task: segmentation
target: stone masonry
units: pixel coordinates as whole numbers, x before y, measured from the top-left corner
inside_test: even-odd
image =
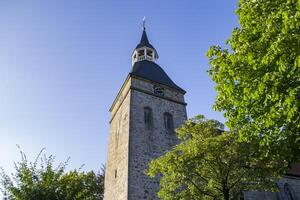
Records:
[[[105,184],[105,191],[104,200],[135,200],[146,199],[150,200],[157,199],[156,194],[159,189],[159,178],[152,179],[145,175],[145,171],[148,167],[149,161],[161,155],[167,151],[178,142],[174,132],[165,131],[164,118],[164,113],[169,112],[173,117],[174,128],[179,127],[187,119],[186,106],[183,93],[172,88],[142,78],[129,75],[118,95],[111,108],[110,134],[108,156]],[[153,115],[153,125],[150,129],[145,127],[144,116],[144,110],[145,106],[151,108]],[[164,97],[154,94],[153,88],[158,85],[164,89]]]

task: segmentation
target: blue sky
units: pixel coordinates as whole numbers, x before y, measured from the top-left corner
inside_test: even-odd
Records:
[[[105,161],[107,154],[109,119],[110,115],[108,110],[131,67],[131,53],[141,37],[141,31],[142,17],[146,16],[146,26],[149,39],[160,55],[158,62],[170,76],[174,82],[187,91],[186,97],[188,116],[191,117],[197,114],[204,114],[209,118],[213,118],[224,121],[221,113],[213,112],[212,107],[216,93],[213,88],[213,84],[207,75],[208,65],[208,59],[204,56],[210,45],[216,44],[225,45],[225,41],[229,38],[233,28],[238,26],[237,18],[234,13],[238,1],[233,0],[155,1],[122,1],[90,0],[86,1],[72,0],[32,1],[2,0],[0,4],[0,159],[0,165],[9,172],[13,170],[13,161],[20,160],[16,143],[32,158],[45,146],[47,153],[56,155],[58,161],[63,161],[71,157],[69,168],[78,168],[85,163],[84,170],[98,170]]]

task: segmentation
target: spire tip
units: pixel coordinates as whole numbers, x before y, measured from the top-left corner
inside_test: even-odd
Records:
[[[146,17],[144,16],[142,20],[143,22],[143,30],[147,29],[146,28],[145,25],[146,21]]]

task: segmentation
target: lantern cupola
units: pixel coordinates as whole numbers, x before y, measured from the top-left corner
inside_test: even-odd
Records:
[[[145,18],[143,21],[143,29],[142,36],[140,42],[136,47],[132,55],[132,64],[133,66],[136,62],[146,60],[153,62],[155,62],[158,58],[158,54],[156,50],[150,43],[147,36],[146,32],[145,23]]]

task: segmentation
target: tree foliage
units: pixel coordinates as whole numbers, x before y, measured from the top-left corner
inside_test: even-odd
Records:
[[[2,170],[0,177],[1,184],[0,188],[7,200],[43,200],[41,199],[50,200],[99,200],[103,199],[104,183],[104,169],[100,172],[96,173],[92,171],[84,172],[80,170],[76,170],[65,172],[65,168],[68,162],[61,163],[57,166],[54,166],[54,156],[47,156],[41,152],[37,157],[34,162],[29,162],[27,159],[25,154],[21,150],[21,156],[22,158],[20,162],[15,163],[15,172],[10,176]]]
[[[300,56],[300,0],[239,0],[237,12],[240,24],[240,28],[235,28],[230,39],[227,41],[231,49],[225,49],[218,46],[212,46],[206,54],[210,59],[211,68],[209,73],[216,85],[216,89],[218,93],[215,104],[215,109],[224,112],[225,116],[228,120],[226,124],[231,130],[237,131],[240,135],[240,139],[251,141],[255,140],[260,142],[260,146],[268,146],[271,154],[282,154],[284,158],[291,162],[299,161],[300,151]]]
[[[160,185],[161,189],[157,195],[162,199],[168,200],[185,199],[193,199],[236,200],[242,191],[253,189],[276,190],[276,181],[279,178],[281,166],[285,163],[278,163],[276,158],[263,155],[255,144],[246,142],[236,142],[237,135],[223,130],[223,124],[214,120],[206,120],[202,115],[187,121],[182,127],[177,130],[177,134],[181,142],[170,151],[155,160],[151,161],[148,173],[151,177],[161,176]]]

